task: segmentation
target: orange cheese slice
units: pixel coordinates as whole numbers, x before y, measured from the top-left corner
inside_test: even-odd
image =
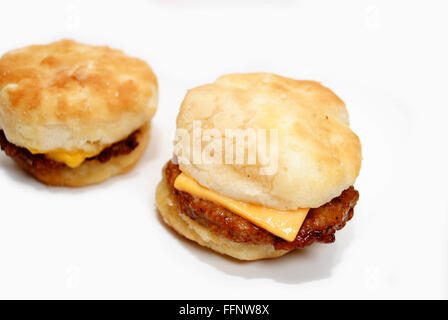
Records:
[[[294,241],[307,215],[309,208],[293,210],[279,210],[265,207],[258,205],[235,200],[217,193],[211,190],[201,186],[198,182],[183,173],[181,173],[176,179],[174,183],[174,187],[181,191],[187,192],[199,198],[213,202],[222,206],[256,225],[285,240],[290,241]]]
[[[55,151],[45,152],[45,156],[58,162],[64,163],[71,168],[75,168],[81,165],[86,159],[97,155],[99,153],[88,153],[84,151],[70,151],[59,150]],[[34,154],[38,154],[43,153],[36,150],[28,150]]]

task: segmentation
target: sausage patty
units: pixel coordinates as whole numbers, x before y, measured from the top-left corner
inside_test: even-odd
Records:
[[[352,186],[341,193],[341,195],[320,207],[310,209],[307,216],[302,225],[295,240],[290,242],[278,237],[263,229],[258,227],[247,220],[221,206],[212,202],[198,198],[186,192],[180,191],[174,188],[174,182],[176,178],[181,172],[177,165],[169,161],[165,167],[164,173],[173,196],[174,201],[179,212],[186,215],[200,224],[206,227],[210,230],[236,242],[255,244],[272,244],[276,250],[301,248],[315,242],[313,241],[328,243],[335,241],[335,232],[345,226],[346,222],[352,218],[353,214],[353,209],[359,197],[358,193]]]
[[[6,138],[3,131],[0,129],[0,148],[10,157],[17,161],[24,162],[31,166],[37,170],[53,170],[64,167],[67,167],[66,164],[48,158],[43,154],[33,154],[25,148],[19,147],[9,142]],[[134,150],[138,145],[137,136],[140,130],[136,130],[126,138],[113,144],[105,149],[99,154],[97,156],[86,159],[86,161],[97,160],[102,163],[109,161],[113,157],[128,154]]]

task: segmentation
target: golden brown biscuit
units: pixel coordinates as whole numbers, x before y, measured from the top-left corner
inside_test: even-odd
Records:
[[[0,128],[9,143],[28,150],[34,154],[43,154],[50,159],[66,163],[67,167],[62,170],[49,172],[37,171],[28,166],[28,171],[46,183],[62,185],[81,185],[95,183],[120,172],[139,158],[140,147],[147,144],[143,141],[134,154],[102,164],[84,163],[85,159],[94,157],[110,146],[127,137],[140,128],[149,128],[149,122],[157,109],[158,91],[157,79],[150,67],[142,60],[125,55],[122,51],[105,47],[85,45],[69,40],[63,40],[45,45],[34,45],[11,51],[3,55],[0,60]]]
[[[260,174],[261,163],[246,165],[196,163],[193,158],[193,152],[187,155],[188,165],[184,161],[180,165],[181,170],[196,180],[203,186],[234,199],[263,205],[268,207],[285,210],[293,210],[297,208],[317,208],[340,195],[342,191],[353,185],[361,167],[361,146],[358,136],[350,130],[347,110],[343,101],[329,89],[314,81],[305,81],[295,80],[268,73],[255,73],[251,74],[233,74],[222,76],[213,83],[205,85],[189,90],[181,106],[177,121],[177,129],[184,129],[193,137],[193,121],[201,121],[202,129],[209,128],[218,129],[225,138],[227,129],[278,129],[278,156],[277,171],[270,175]],[[248,141],[244,150],[247,155],[250,148],[257,149]],[[202,151],[207,148],[208,142],[203,142]]]
[[[126,56],[122,51],[103,47],[85,45],[69,40],[64,40],[45,45],[35,45],[7,52],[0,60],[0,126],[11,143],[44,153],[58,148],[70,151],[82,150],[95,153],[110,144],[122,139],[149,121],[155,112],[157,104],[157,80],[150,67],[142,60]]]
[[[295,249],[302,248],[316,242],[329,243],[335,241],[335,232],[344,227],[353,216],[359,194],[353,186],[361,167],[361,147],[359,139],[349,126],[349,118],[344,102],[329,89],[314,81],[295,80],[268,73],[232,74],[220,77],[215,82],[189,90],[181,106],[178,116],[173,163],[168,163],[163,172],[163,178],[157,189],[156,200],[161,215],[165,221],[183,236],[215,251],[242,260],[254,260],[279,257]]]

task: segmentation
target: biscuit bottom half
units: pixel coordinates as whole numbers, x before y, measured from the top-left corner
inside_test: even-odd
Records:
[[[34,166],[33,164],[22,157],[13,157],[16,163],[24,170],[38,180],[48,185],[57,186],[79,187],[99,183],[113,176],[125,173],[132,169],[137,163],[141,157],[148,143],[150,135],[150,124],[148,123],[138,129],[135,133],[136,146],[133,150],[126,154],[120,154],[112,156],[106,161],[102,161],[98,158],[89,159],[85,161],[79,166],[75,168],[71,168],[65,165],[58,165],[49,169]]]
[[[256,260],[279,257],[293,250],[276,250],[272,244],[256,244],[240,243],[224,237],[206,228],[184,214],[179,213],[175,204],[173,193],[167,182],[165,175],[163,175],[163,179],[159,184],[156,191],[156,202],[160,213],[164,221],[176,231],[187,238],[203,246],[211,249],[222,254],[227,255],[240,260]]]
[[[158,186],[156,198],[160,213],[167,224],[186,237],[204,246],[221,253],[243,260],[253,260],[278,257],[296,249],[303,248],[315,242],[330,243],[334,242],[336,231],[342,229],[354,214],[354,208],[359,198],[359,193],[352,186],[345,190],[337,197],[317,208],[310,208],[294,240],[290,241],[285,240],[254,224],[250,221],[219,204],[212,201],[200,198],[185,191],[178,190],[175,186],[175,182],[182,172],[177,164],[170,159],[162,170],[162,180]]]

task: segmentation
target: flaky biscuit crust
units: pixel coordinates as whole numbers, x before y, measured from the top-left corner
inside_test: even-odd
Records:
[[[128,57],[121,51],[105,47],[85,45],[69,40],[64,40],[44,45],[34,45],[11,51],[2,56],[0,60],[0,126],[9,141],[15,145],[44,153],[51,150],[84,151],[91,153],[100,152],[104,147],[122,139],[149,121],[156,110],[158,89],[156,76],[148,65],[140,59]]]
[[[222,76],[213,83],[189,90],[181,106],[177,121],[177,129],[185,129],[193,138],[193,121],[200,120],[202,129],[218,129],[224,137],[226,129],[276,129],[278,133],[278,170],[270,175],[260,174],[261,164],[257,158],[257,164],[215,164],[195,163],[194,152],[182,155],[190,162],[181,161],[180,169],[195,179],[202,185],[219,193],[237,200],[260,204],[267,207],[288,210],[311,207],[316,208],[339,196],[342,191],[353,185],[361,167],[361,147],[359,139],[349,126],[349,118],[344,102],[329,89],[314,81],[300,81],[266,73],[254,73],[252,74],[233,74]],[[246,142],[245,147],[246,156],[249,148],[257,149]],[[202,152],[210,142],[202,141]]]

